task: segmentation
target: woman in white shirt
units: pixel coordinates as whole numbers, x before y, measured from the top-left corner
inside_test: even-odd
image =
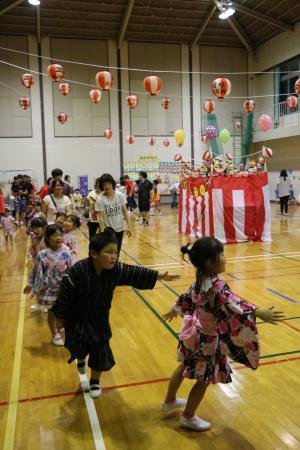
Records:
[[[292,184],[288,176],[287,172],[283,169],[280,173],[280,177],[278,182],[277,184],[277,188],[279,191],[280,203],[281,215],[287,215],[288,211],[288,204],[290,196],[290,187],[292,187]]]
[[[89,239],[91,240],[92,237],[96,234],[99,227],[98,218],[98,214],[96,210],[95,212],[96,202],[97,200],[101,194],[101,191],[99,187],[99,178],[97,178],[94,185],[94,190],[90,191],[88,194],[87,198],[88,202],[89,216],[88,223],[87,223],[89,231]]]
[[[103,232],[106,227],[111,227],[115,232],[118,242],[118,250],[120,253],[124,231],[124,220],[127,224],[127,236],[130,237],[131,235],[128,212],[126,206],[126,202],[122,193],[116,191],[116,182],[110,174],[103,174],[99,179],[99,189],[104,192],[97,198],[95,210],[98,212],[98,217],[100,232]]]
[[[48,223],[54,223],[56,218],[56,213],[61,212],[67,215],[71,213],[71,201],[69,197],[63,194],[63,182],[59,179],[54,179],[51,184],[51,189],[53,193],[44,197],[42,205],[42,211],[45,215]]]

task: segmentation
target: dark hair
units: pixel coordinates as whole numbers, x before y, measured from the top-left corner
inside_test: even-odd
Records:
[[[288,176],[287,171],[284,169],[282,169],[280,173],[280,177],[283,177],[284,179],[285,182],[286,180],[286,179]]]
[[[41,217],[37,217],[33,219],[30,224],[30,228],[41,228],[45,229],[47,225],[47,222],[45,218]]]
[[[147,172],[145,171],[139,171],[139,175],[146,179],[147,177]]]
[[[158,185],[159,184],[159,180],[155,179],[153,182],[153,184]]]
[[[60,234],[63,234],[63,230],[61,226],[57,224],[50,224],[52,225],[48,225],[45,229],[45,231],[44,240],[46,245],[49,246],[50,238],[53,235],[58,231],[62,233]]]
[[[111,174],[105,173],[99,179],[99,187],[102,192],[104,189],[104,183],[111,183],[114,191],[116,187],[116,183],[114,179]]]
[[[63,181],[59,179],[53,179],[51,183],[51,189],[54,190],[55,186],[58,184],[63,187],[64,185]]]
[[[189,258],[191,262],[197,269],[197,281],[202,274],[207,275],[208,274],[206,264],[208,261],[213,262],[218,262],[220,255],[224,250],[223,244],[218,240],[214,238],[205,237],[198,239],[189,249],[189,244],[181,247],[182,255],[188,254]]]
[[[103,232],[96,235],[91,238],[89,246],[89,255],[92,249],[93,250],[98,253],[100,253],[102,249],[106,246],[111,243],[118,245],[118,241],[115,233],[113,229],[109,227],[107,227]]]
[[[60,217],[65,217],[66,219],[67,215],[65,213],[61,212],[57,212],[55,217],[56,219]]]
[[[125,179],[130,179],[129,175],[127,174],[125,175],[124,176]]]
[[[80,220],[78,216],[74,214],[70,214],[65,217],[71,219],[72,222],[75,227],[78,228],[82,225],[81,224]]]
[[[49,177],[47,180],[47,185],[50,185],[52,178],[53,177]]]
[[[61,169],[57,168],[55,169],[53,169],[51,173],[52,177],[58,177],[63,175],[63,171]]]
[[[64,178],[65,181],[69,180],[67,179],[70,178],[70,175],[65,175]]]
[[[125,186],[126,184],[125,180],[127,179],[123,176],[121,177],[120,178],[120,184],[121,186]]]

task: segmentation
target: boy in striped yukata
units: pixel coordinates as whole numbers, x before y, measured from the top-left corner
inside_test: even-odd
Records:
[[[109,316],[114,290],[117,286],[124,285],[132,286],[138,289],[153,289],[157,280],[171,281],[180,277],[176,275],[168,275],[168,272],[162,273],[142,267],[132,266],[118,262],[118,241],[114,232],[111,228],[107,228],[103,233],[98,234],[91,239],[89,247],[89,257],[76,263],[63,278],[58,299],[52,310],[60,323],[60,328],[65,327],[65,346],[69,351],[71,355],[69,363],[76,359],[79,373],[85,374],[85,358],[89,355],[88,364],[91,369],[90,392],[92,398],[97,398],[101,395],[100,378],[102,372],[110,370],[115,364],[114,357],[109,342],[112,335],[109,320]]]

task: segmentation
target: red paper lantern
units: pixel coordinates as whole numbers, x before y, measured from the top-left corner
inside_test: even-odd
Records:
[[[178,153],[174,155],[174,161],[178,162],[182,160],[182,155]]]
[[[110,139],[112,137],[112,133],[113,134],[111,129],[106,129],[104,132],[104,136],[108,139]]]
[[[212,156],[210,151],[204,151],[202,155],[202,159],[206,161],[209,161],[210,160]]]
[[[202,135],[201,138],[202,143],[207,144],[208,140],[207,136],[206,135]]]
[[[247,99],[243,104],[244,110],[248,113],[253,112],[255,110],[256,104],[255,100],[251,99]]]
[[[21,82],[25,87],[30,88],[34,82],[33,75],[30,73],[25,73],[21,75]]]
[[[128,97],[127,95],[127,99],[128,107],[131,109],[133,109],[137,107],[139,103],[139,97],[136,95],[129,95]]]
[[[214,80],[211,87],[212,92],[217,98],[222,99],[230,94],[231,90],[231,81],[227,79],[222,77]]]
[[[169,147],[170,143],[171,142],[167,139],[166,138],[163,142],[163,146],[166,148]]]
[[[300,95],[300,78],[296,81],[295,86],[295,91],[298,96]]]
[[[271,158],[273,154],[273,153],[272,149],[267,147],[263,146],[262,151],[263,157],[266,158]]]
[[[129,135],[128,134],[127,139],[128,144],[133,144],[135,140],[134,136],[133,135]]]
[[[167,110],[170,107],[171,103],[170,99],[166,97],[165,96],[161,103],[162,107]]]
[[[287,97],[286,102],[286,106],[289,108],[296,108],[298,105],[298,100],[296,96],[290,95],[292,96]]]
[[[151,75],[144,79],[144,89],[152,96],[153,96],[157,95],[160,91],[162,87],[162,81],[160,77],[159,76]]]
[[[155,144],[156,140],[152,137],[148,140],[148,143],[152,146]]]
[[[97,89],[92,89],[94,90],[90,90],[89,94],[90,98],[93,103],[97,103],[100,102],[102,95],[101,91]]]
[[[215,107],[215,102],[211,100],[207,100],[209,101],[205,101],[203,105],[203,110],[207,113],[212,113],[214,111]]]
[[[30,103],[30,98],[28,97],[21,97],[19,100],[19,105],[20,105],[22,109],[26,110],[29,106],[30,108],[31,101]]]
[[[48,66],[47,71],[49,76],[52,80],[54,82],[60,82],[64,75],[64,69],[62,65],[58,64],[52,64]]]
[[[61,112],[57,115],[57,119],[60,123],[65,124],[66,122],[68,117],[66,113],[65,112]]]
[[[101,90],[110,90],[113,84],[113,77],[111,73],[107,71],[101,71],[96,74],[96,82],[99,87],[103,89]]]
[[[65,96],[69,94],[70,88],[69,84],[67,83],[60,83],[59,86],[59,90],[62,94],[63,95]]]

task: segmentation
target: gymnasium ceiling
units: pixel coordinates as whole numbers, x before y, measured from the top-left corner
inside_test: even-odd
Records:
[[[224,46],[245,47],[250,51],[285,30],[293,30],[296,23],[300,21],[300,0],[238,0],[232,1],[237,12],[230,18],[224,21],[218,18],[220,4],[218,0],[77,0],[42,0],[39,8],[29,5],[26,0],[0,0],[0,35],[36,35],[40,36],[116,40],[120,46],[123,40],[134,41],[160,42]]]

